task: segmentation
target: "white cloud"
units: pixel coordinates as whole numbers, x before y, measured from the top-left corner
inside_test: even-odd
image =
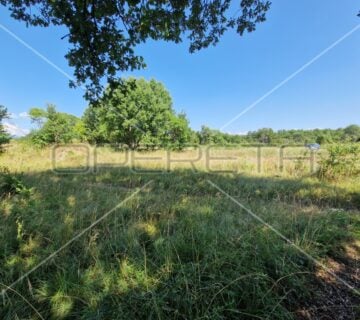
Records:
[[[26,112],[22,112],[17,114],[17,113],[10,112],[9,114],[9,118],[12,119],[27,118],[29,118],[30,117],[28,113]]]
[[[30,131],[30,130],[22,128],[19,127],[19,126],[12,124],[8,122],[4,122],[3,125],[6,131],[13,136],[17,137],[21,137],[27,135]]]
[[[19,117],[22,118],[29,118],[30,117],[28,113],[26,112],[21,112],[20,114],[19,112]]]

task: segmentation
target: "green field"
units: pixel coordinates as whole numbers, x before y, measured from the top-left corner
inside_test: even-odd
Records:
[[[278,148],[264,148],[259,171],[256,148],[214,148],[211,152],[212,157],[236,157],[231,160],[212,159],[209,168],[204,157],[192,164],[189,160],[198,159],[198,150],[171,153],[171,160],[185,160],[168,165],[166,151],[139,152],[131,155],[104,147],[97,150],[85,147],[48,148],[35,150],[19,143],[12,143],[0,158],[0,166],[6,166],[17,180],[17,189],[1,197],[0,254],[0,280],[3,292],[0,308],[0,319],[356,319],[360,318],[359,302],[360,212],[360,177],[353,177],[334,182],[321,181],[309,171],[309,161],[287,161],[280,172]],[[291,155],[304,155],[304,150],[292,149]],[[89,169],[85,160],[89,151]],[[230,170],[221,174],[215,170]]]

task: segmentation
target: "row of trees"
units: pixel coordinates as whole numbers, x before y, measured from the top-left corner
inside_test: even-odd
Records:
[[[201,129],[198,133],[199,143],[204,144],[256,144],[281,145],[294,145],[312,143],[316,142],[320,144],[346,142],[360,142],[360,126],[356,125],[351,125],[345,128],[333,129],[294,130],[296,129],[275,131],[270,128],[263,128],[256,131],[251,131],[244,135],[239,135],[224,133],[218,130],[214,130],[204,126]]]
[[[233,144],[255,144],[276,145],[303,144],[316,142],[320,144],[342,142],[355,142],[360,141],[360,126],[352,125],[342,129],[286,130],[275,131],[269,128],[263,128],[243,135],[226,133],[204,126],[197,132],[190,129],[189,123],[184,113],[177,114],[172,107],[172,100],[170,94],[162,84],[154,80],[147,81],[143,79],[128,78],[115,82],[108,86],[101,97],[89,105],[81,118],[65,113],[57,111],[54,105],[48,105],[46,109],[32,108],[28,113],[38,129],[32,131],[27,138],[37,145],[42,146],[55,143],[66,143],[77,141],[100,144],[104,143],[121,144],[133,149],[145,146],[147,148],[155,147],[181,149],[188,144],[216,144],[220,145]],[[7,141],[8,137],[1,126],[0,141]],[[7,113],[3,106],[0,110],[0,117],[4,118]]]
[[[69,114],[56,111],[55,105],[48,105],[46,109],[34,108],[30,109],[29,115],[38,128],[30,133],[29,137],[34,144],[42,146],[54,143],[67,143],[71,141],[80,141],[92,143],[108,143],[125,145],[133,150],[142,146],[181,149],[188,143],[193,141],[195,134],[189,127],[189,123],[184,113],[176,114],[172,106],[172,100],[170,94],[162,84],[154,80],[147,81],[142,79],[129,78],[114,82],[107,88],[101,97],[89,105],[81,119]]]

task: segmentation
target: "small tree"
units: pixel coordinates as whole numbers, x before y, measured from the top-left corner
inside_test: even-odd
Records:
[[[318,135],[316,139],[316,143],[317,143],[321,145],[329,143],[333,142],[332,141],[331,135],[328,134],[328,133],[325,133]]]
[[[164,139],[163,143],[165,146],[180,150],[184,148],[186,144],[190,142],[192,137],[192,132],[189,126],[188,118],[187,120],[185,113],[182,113],[178,115],[173,114],[168,122],[168,126],[167,135],[168,139]]]
[[[200,132],[198,133],[199,137],[199,140],[201,144],[208,144],[212,143],[212,130],[208,127],[204,125],[201,128]]]
[[[335,144],[329,145],[327,149],[328,153],[320,160],[320,164],[318,174],[320,178],[331,180],[335,180],[344,177],[358,177],[360,174],[360,163],[359,159],[360,155],[360,145],[356,143],[343,143],[341,144]]]
[[[255,132],[255,136],[258,141],[258,142],[266,144],[271,144],[274,137],[274,131],[270,128],[262,128]]]
[[[10,140],[10,135],[6,132],[4,127],[2,123],[3,119],[7,118],[9,117],[8,113],[7,108],[1,105],[0,106],[0,151],[3,151],[3,145],[8,143]]]
[[[354,142],[360,141],[360,126],[356,125],[350,125],[344,129],[344,133],[347,140]]]
[[[29,114],[32,121],[38,125],[39,129],[35,131],[31,134],[31,140],[37,145],[43,146],[54,143],[67,143],[72,141],[81,139],[80,133],[81,129],[81,125],[79,123],[81,120],[75,116],[65,113],[57,112],[54,105],[49,104],[45,110],[38,108],[33,108],[29,110]]]
[[[106,132],[106,128],[101,118],[101,114],[103,114],[103,111],[101,107],[95,107],[92,105],[86,109],[82,118],[84,129],[84,138],[90,143],[95,144],[108,142]]]
[[[37,125],[39,129],[40,128],[41,128],[44,123],[46,119],[48,114],[46,110],[40,108],[34,107],[29,110],[29,114],[31,121]],[[50,107],[49,105],[48,107]]]
[[[87,138],[89,142],[105,142],[126,144],[131,149],[139,148],[140,144],[153,145],[166,147],[175,144],[179,147],[184,145],[184,143],[190,139],[188,123],[184,115],[177,116],[172,107],[172,100],[170,94],[162,84],[154,80],[147,81],[143,79],[130,78],[113,84],[106,89],[104,95],[94,103],[93,102],[85,112],[84,119]]]

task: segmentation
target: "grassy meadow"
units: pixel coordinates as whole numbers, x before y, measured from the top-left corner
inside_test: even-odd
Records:
[[[308,157],[302,160],[286,159],[281,163],[280,148],[232,147],[190,148],[181,152],[159,150],[146,152],[127,152],[106,147],[93,148],[86,145],[78,145],[53,148],[33,149],[25,144],[13,142],[0,157],[0,167],[7,167],[14,179],[15,191],[2,195],[0,207],[0,282],[2,291],[0,319],[359,319],[360,195],[360,177],[352,177],[331,182],[319,180],[316,175],[317,160],[326,150],[316,155],[312,173],[308,152],[303,148],[285,148],[283,157]],[[289,242],[249,214],[249,210],[281,233]],[[298,247],[329,268],[331,274],[303,254]],[[356,289],[348,289],[334,274]]]

